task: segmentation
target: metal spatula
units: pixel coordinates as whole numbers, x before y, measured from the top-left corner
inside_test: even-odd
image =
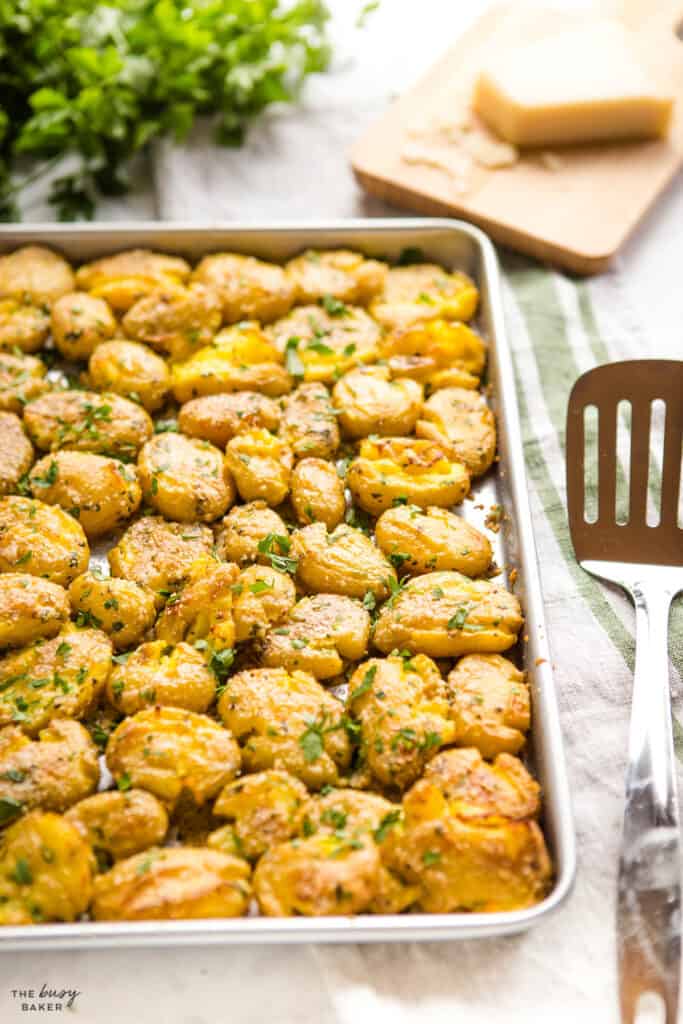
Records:
[[[567,484],[569,525],[577,560],[588,573],[623,586],[635,603],[637,643],[626,781],[626,797],[618,881],[617,940],[622,1024],[634,1024],[640,1000],[645,993],[657,993],[665,1006],[665,1024],[676,1024],[681,950],[681,850],[671,715],[667,645],[669,609],[673,597],[683,589],[683,534],[678,515],[683,435],[683,361],[639,360],[601,366],[584,374],[576,383],[570,396],[567,423]],[[630,404],[630,467],[626,523],[619,523],[616,510],[618,462],[617,448],[618,418],[624,401]],[[593,523],[586,519],[586,451],[585,410],[593,405],[597,411],[597,517]],[[649,480],[651,455],[659,442],[661,453],[661,495]],[[663,439],[651,430],[654,401],[665,403]],[[648,503],[651,517],[658,518],[658,525],[647,525]]]

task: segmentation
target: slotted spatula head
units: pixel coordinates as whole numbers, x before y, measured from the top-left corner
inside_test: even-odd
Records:
[[[632,360],[604,365],[587,372],[576,382],[569,399],[566,444],[568,517],[572,541],[578,562],[599,561],[674,566],[683,566],[683,534],[678,519],[683,433],[683,360]],[[631,403],[628,520],[620,524],[617,518],[617,420],[620,401]],[[659,523],[650,527],[647,522],[649,465],[651,448],[657,444],[651,437],[652,412],[655,399],[663,403],[665,416],[663,434],[660,495],[650,493],[650,501],[659,502]],[[585,457],[585,410],[592,406],[597,410],[598,455],[597,460],[597,520],[587,522],[585,511],[587,467]]]

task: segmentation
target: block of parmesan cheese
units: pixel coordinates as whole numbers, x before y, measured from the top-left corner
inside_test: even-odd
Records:
[[[597,21],[508,48],[480,71],[474,88],[473,105],[475,110],[498,136],[517,146],[539,146],[625,139],[652,138],[667,134],[673,108],[673,98],[652,81],[639,63],[629,33],[620,23],[606,20]]]

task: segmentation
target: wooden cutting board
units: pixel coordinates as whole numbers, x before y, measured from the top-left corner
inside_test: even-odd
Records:
[[[403,157],[422,128],[447,117],[451,98],[467,96],[477,69],[494,47],[509,42],[511,3],[494,8],[481,18],[410,91],[397,100],[353,148],[351,160],[356,179],[367,191],[394,205],[428,214],[460,216],[482,227],[498,242],[579,273],[590,274],[603,271],[662,191],[672,182],[683,163],[683,0],[623,0],[619,15],[636,34],[641,60],[677,98],[670,136],[665,140],[554,148],[551,154],[528,152],[513,166],[496,169],[479,167],[470,175],[466,188],[441,168],[406,162]],[[547,31],[547,23],[557,26],[561,13],[536,11],[523,33]]]

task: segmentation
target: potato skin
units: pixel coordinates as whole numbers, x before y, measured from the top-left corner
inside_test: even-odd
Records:
[[[230,253],[217,253],[203,258],[193,272],[192,280],[205,285],[216,292],[221,302],[224,322],[230,324],[243,320],[254,319],[266,323],[286,314],[295,301],[296,286],[281,267],[253,258]]]
[[[291,448],[296,459],[308,457],[331,458],[338,447],[340,442],[339,430],[331,405],[329,392],[323,384],[310,383],[301,385],[281,401],[283,411],[279,431],[280,436]]]
[[[153,424],[148,414],[136,403],[112,393],[102,394],[90,391],[69,390],[51,392],[28,403],[24,411],[24,422],[31,438],[39,449],[50,451],[65,448],[124,458],[134,457],[142,445],[153,435]]]
[[[350,598],[332,594],[318,594],[301,599],[291,610],[280,626],[269,631],[264,644],[262,662],[264,666],[285,668],[289,671],[301,669],[320,679],[333,677],[343,672],[345,660],[358,660],[366,654],[370,630],[370,616],[360,603]]]
[[[181,285],[189,276],[190,268],[186,261],[180,258],[157,253],[142,249],[124,251],[83,265],[76,271],[76,286],[106,300],[115,312],[125,312],[143,297],[162,288],[170,290]]]
[[[217,533],[216,543],[219,556],[230,562],[243,566],[251,562],[257,562],[264,565],[270,565],[270,559],[266,551],[259,551],[258,545],[270,535],[284,537],[288,535],[287,527],[281,517],[262,500],[258,500],[242,505],[235,506],[222,521]]]
[[[134,582],[114,577],[106,578],[91,572],[87,572],[74,579],[69,588],[69,598],[78,623],[81,619],[108,634],[115,648],[124,650],[139,641],[153,623],[156,614],[154,594]]]
[[[46,366],[39,358],[19,353],[3,352],[0,347],[0,410],[21,414],[26,403],[49,389],[49,383],[45,378]]]
[[[209,556],[212,548],[213,536],[209,527],[199,524],[190,525],[174,522],[168,522],[160,517],[146,516],[139,519],[128,528],[117,545],[107,553],[112,574],[137,583],[153,592],[158,607],[163,603],[169,592],[175,592],[189,578],[193,564],[199,559]]]
[[[400,562],[400,572],[414,575],[434,571],[454,570],[468,576],[473,577],[483,574],[491,564],[492,552],[490,543],[484,534],[448,509],[432,506],[423,509],[413,505],[401,505],[384,511],[376,522],[376,540],[379,547],[388,557]]]
[[[333,464],[318,458],[303,458],[295,465],[291,479],[291,500],[298,521],[304,526],[313,522],[323,522],[330,532],[343,521],[345,513],[345,503],[344,486]]]
[[[238,917],[246,913],[251,892],[249,881],[250,870],[245,861],[214,850],[180,847],[151,849],[119,862],[108,872],[95,878],[92,908],[95,920],[165,920]]]
[[[376,782],[391,789],[404,789],[419,778],[428,762],[442,746],[455,742],[456,730],[450,716],[447,688],[434,662],[422,654],[411,658],[395,657],[371,659],[358,666],[349,680],[348,708],[361,724],[361,757]]]
[[[85,728],[75,720],[58,718],[52,720],[46,728],[41,730],[37,739],[31,741],[16,724],[0,728],[0,797],[5,806],[16,807],[17,814],[39,807],[43,810],[61,812],[93,793],[97,787],[100,776],[97,749]]]
[[[341,775],[350,765],[351,747],[342,723],[343,705],[325,691],[311,674],[299,671],[289,672],[278,668],[263,668],[238,672],[229,679],[218,703],[218,710],[222,720],[243,745],[242,754],[245,771],[250,772],[274,768],[290,772],[312,789],[318,789],[326,784],[337,784]]]
[[[380,327],[362,308],[354,306],[343,307],[339,313],[331,314],[317,304],[297,307],[290,314],[270,326],[268,333],[278,350],[284,354],[295,350],[301,365],[301,374],[306,382],[331,382],[355,366],[372,362],[378,358],[381,332]]]
[[[50,322],[49,315],[44,307],[10,299],[0,299],[0,349],[6,349],[28,354],[38,351],[43,345],[48,336]]]
[[[60,297],[53,305],[51,312],[51,330],[57,349],[66,359],[77,360],[87,360],[101,343],[114,337],[117,327],[116,320],[109,306],[103,299],[97,298],[85,292],[70,292]]]
[[[381,651],[388,652],[395,648],[439,658],[471,653],[494,653],[506,650],[515,643],[523,622],[518,599],[505,589],[486,580],[471,580],[455,571],[426,573],[411,579],[390,604],[382,607],[376,623],[374,642]]]
[[[342,524],[329,534],[323,523],[315,523],[295,532],[292,537],[292,556],[298,559],[297,578],[306,589],[313,592],[324,592],[362,598],[371,591],[377,600],[382,600],[389,595],[392,583],[396,584],[396,574],[390,563],[362,531]]]
[[[35,811],[10,826],[3,835],[0,844],[0,925],[32,924],[49,921],[73,921],[87,909],[91,897],[94,860],[90,847],[85,843],[73,825],[57,814]]]
[[[271,626],[281,622],[295,603],[296,596],[294,583],[288,575],[266,566],[252,565],[243,570],[233,588],[235,595],[233,613],[235,625],[235,635],[237,642],[262,639]]]
[[[13,413],[0,411],[0,450],[2,454],[2,462],[0,466],[0,496],[10,493],[16,488],[22,476],[30,469],[34,459],[34,450],[25,432],[20,419]]]
[[[205,712],[215,697],[216,679],[206,665],[201,653],[188,643],[168,644],[160,639],[141,644],[132,652],[125,664],[115,666],[107,683],[107,698],[113,707],[125,715],[132,715],[151,706],[176,707],[199,713]]]
[[[8,573],[0,575],[0,648],[28,644],[41,638],[49,638],[58,633],[69,617],[69,604],[67,594],[61,586],[28,574]]]
[[[28,479],[33,495],[50,504],[57,504],[76,518],[89,538],[100,536],[113,530],[124,523],[137,511],[142,497],[135,467],[127,466],[115,459],[88,452],[61,450],[40,459],[34,466]]]
[[[229,732],[205,715],[174,707],[154,707],[137,713],[123,721],[110,736],[106,751],[106,763],[120,787],[130,780],[131,785],[145,789],[152,793],[171,811],[182,796],[187,795],[199,806],[213,798],[239,771],[241,760],[239,748]]]
[[[440,386],[459,386],[476,388],[486,362],[486,346],[482,338],[463,322],[452,322],[442,319],[433,319],[390,331],[382,341],[381,352],[395,378],[408,377],[424,383],[426,387],[435,390]]]
[[[347,471],[347,483],[359,505],[373,515],[378,515],[398,502],[405,501],[424,507],[435,505],[446,507],[461,502],[469,491],[470,479],[464,463],[449,458],[444,448],[435,442],[412,438],[392,438],[366,439],[361,442],[358,456],[350,464]]]
[[[34,736],[54,718],[82,718],[96,705],[110,671],[112,647],[108,637],[99,630],[87,629],[83,630],[67,629],[50,640],[37,642],[6,654],[0,659],[0,727],[16,721],[28,735]]]
[[[98,345],[90,357],[88,367],[90,377],[94,385],[102,391],[111,391],[124,397],[134,397],[150,412],[158,409],[162,406],[170,388],[170,372],[164,360],[145,346],[133,341],[115,339]]]
[[[126,792],[112,791],[101,792],[81,800],[66,812],[65,819],[76,828],[95,853],[99,862],[106,859],[121,860],[162,842],[168,829],[168,815],[162,804],[150,793],[143,790],[134,789]]]
[[[233,587],[239,575],[238,567],[230,563],[219,563],[209,558],[198,560],[193,567],[190,578],[180,591],[169,596],[166,605],[157,622],[155,632],[157,638],[171,644],[186,640],[190,645],[199,640],[206,640],[213,651],[219,651],[233,646],[235,638],[235,628],[232,614],[233,602]]]
[[[218,796],[213,810],[215,815],[226,818],[233,822],[232,828],[237,847],[248,860],[256,860],[272,846],[293,837],[297,830],[297,816],[299,809],[308,797],[307,789],[299,779],[284,771],[269,770],[245,776],[227,784]]]
[[[291,447],[264,429],[255,429],[233,437],[226,447],[226,461],[240,495],[244,501],[264,500],[270,505],[279,505],[288,494],[293,458]]]
[[[149,345],[174,359],[185,359],[200,347],[210,344],[221,323],[221,306],[219,298],[212,290],[199,285],[193,285],[189,288],[155,291],[138,300],[128,311],[122,321],[123,332],[129,338]]]
[[[422,416],[416,426],[416,435],[434,440],[445,447],[451,457],[463,461],[473,476],[482,475],[492,464],[496,449],[496,426],[493,414],[480,393],[455,387],[441,389],[431,396],[423,407]]]
[[[453,718],[456,726],[458,745],[476,747],[484,758],[492,759],[501,753],[517,754],[523,746],[530,726],[530,697],[524,674],[518,670],[510,660],[497,654],[472,654],[461,658],[449,674],[447,682],[449,690]]]
[[[388,366],[374,366],[359,367],[346,374],[334,385],[333,400],[335,408],[339,410],[339,422],[344,435],[352,439],[362,438],[372,434],[384,436],[401,436],[411,434],[422,409],[423,390],[421,384],[408,378],[393,381]]]
[[[63,294],[72,290],[74,286],[74,276],[71,268],[64,258],[49,249],[38,246],[26,246],[0,257],[0,298],[19,298],[37,305],[50,305]]]
[[[384,327],[397,328],[439,318],[458,321],[469,321],[475,314],[478,303],[478,292],[473,282],[466,274],[459,272],[449,273],[438,265],[425,263],[402,267],[391,267],[387,275],[383,292],[374,299],[370,306],[370,312]]]
[[[254,429],[264,429],[276,432],[280,422],[280,409],[277,403],[266,396],[250,391],[243,391],[229,394],[209,395],[191,400],[183,405],[178,416],[178,423],[180,431],[188,436],[203,439],[223,448],[235,435]]]
[[[51,506],[41,501],[24,497],[10,496],[0,500],[0,572],[20,571],[43,577],[53,582],[66,586],[87,567],[90,552],[85,534],[81,525],[59,507]]]
[[[155,436],[143,446],[138,459],[140,481],[145,499],[157,511],[169,519],[186,522],[210,522],[223,515],[234,502],[236,489],[222,452],[208,442],[186,437],[181,434],[167,433]]]
[[[353,251],[340,249],[324,251],[308,250],[288,262],[285,266],[286,273],[295,283],[297,291],[297,301],[303,303],[314,303],[328,295],[342,302],[364,305],[383,290],[388,268],[385,264],[375,260],[370,260]]]

